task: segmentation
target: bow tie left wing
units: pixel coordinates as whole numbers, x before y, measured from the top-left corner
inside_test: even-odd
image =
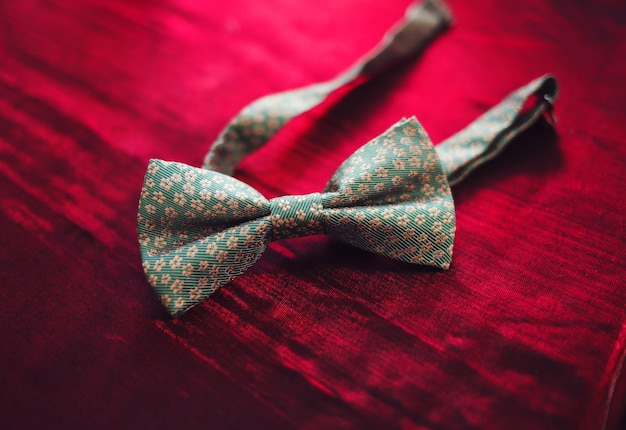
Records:
[[[151,160],[147,170],[138,210],[137,228],[144,269],[147,278],[164,305],[172,315],[180,314],[197,304],[217,289],[245,271],[261,256],[270,240],[271,223],[269,219],[269,202],[257,191],[236,179],[210,170],[198,169],[179,163]]]
[[[447,178],[433,145],[426,133],[415,118],[401,120],[384,133],[359,149],[340,166],[325,189],[326,195],[324,206],[332,208],[324,211],[327,215],[326,232],[360,248],[406,262],[430,265],[447,269],[451,261],[453,244],[456,227],[453,201]]]

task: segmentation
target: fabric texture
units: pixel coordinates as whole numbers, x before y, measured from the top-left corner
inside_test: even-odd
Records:
[[[138,240],[141,248],[144,272],[164,305],[173,316],[183,313],[243,273],[260,258],[271,241],[327,233],[365,250],[402,261],[447,269],[450,265],[456,228],[454,206],[448,179],[457,182],[469,174],[473,169],[501,152],[506,144],[550,109],[556,94],[556,80],[550,76],[536,80],[516,91],[460,133],[452,137],[435,149],[426,133],[415,118],[401,120],[384,133],[360,148],[341,165],[323,191],[302,196],[282,196],[269,201],[254,189],[239,181],[208,168],[198,169],[178,163],[151,159],[143,184],[137,219]],[[247,128],[236,117],[231,123],[237,123],[242,135],[237,140],[240,155],[257,147],[254,130],[259,124],[249,123]],[[228,165],[232,157],[219,161],[219,157],[208,157],[220,171],[220,161]],[[540,99],[527,110],[523,110],[532,95]],[[261,110],[268,108],[262,100],[253,103]],[[299,96],[291,93],[284,98],[295,98],[295,105]],[[273,117],[262,116],[267,123]],[[224,140],[218,140],[215,146],[221,146]],[[442,166],[438,153],[445,162]]]
[[[419,55],[367,82],[343,98],[334,95],[281,130],[272,141],[242,161],[234,175],[267,198],[320,192],[334,172],[357,148],[403,117],[417,116],[436,148],[515,89],[548,71],[560,80],[555,129],[539,123],[519,134],[499,155],[453,187],[457,228],[453,262],[447,271],[393,261],[322,235],[273,242],[249,270],[181,317],[171,320],[146,280],[137,243],[136,213],[146,166],[152,157],[197,166],[225,125],[246,105],[262,96],[331,79],[373,46],[406,9],[410,1],[234,1],[215,3],[169,0],[126,2],[114,0],[0,1],[0,270],[0,328],[0,428],[199,428],[598,429],[619,423],[622,410],[619,381],[626,345],[624,272],[626,137],[623,121],[626,111],[626,18],[622,0],[447,1],[455,22]]]
[[[269,201],[249,186],[226,175],[206,169],[195,169],[186,165],[155,160],[151,161],[144,182],[138,218],[139,241],[142,248],[143,266],[149,281],[171,314],[176,315],[196,305],[203,299],[244,272],[261,257],[270,241],[326,233],[370,251],[403,261],[448,268],[451,260],[455,228],[454,205],[446,176],[431,141],[415,119],[400,121],[380,136],[362,147],[339,168],[322,194],[314,193],[303,196],[284,196]],[[409,156],[420,155],[412,167],[408,161]]]

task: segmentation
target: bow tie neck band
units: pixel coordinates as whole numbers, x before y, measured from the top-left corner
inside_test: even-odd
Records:
[[[403,119],[360,148],[341,165],[321,192],[296,196],[283,196],[269,200],[248,185],[230,176],[240,160],[264,144],[291,119],[319,105],[333,92],[382,72],[400,60],[419,51],[450,23],[451,15],[442,1],[428,0],[422,4],[410,7],[403,21],[396,25],[376,48],[349,70],[330,81],[263,97],[244,108],[226,127],[208,153],[203,168],[196,168],[179,163],[154,160],[149,161],[138,209],[138,236],[146,277],[170,313],[175,316],[183,313],[244,272],[259,259],[271,241],[324,233],[361,248],[397,260],[447,269],[451,261],[456,227],[454,205],[450,189],[481,164],[497,155],[516,136],[545,115],[550,115],[557,92],[556,80],[550,76],[543,76],[518,89],[463,130],[435,147],[416,118]]]

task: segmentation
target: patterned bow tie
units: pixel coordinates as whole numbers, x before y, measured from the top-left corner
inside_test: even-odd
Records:
[[[181,314],[245,271],[259,259],[271,241],[323,233],[340,239],[357,247],[397,260],[447,269],[450,265],[456,224],[450,185],[458,182],[479,165],[498,154],[513,137],[550,111],[556,94],[556,80],[547,76],[538,79],[515,92],[468,127],[435,148],[416,118],[401,120],[384,133],[360,148],[341,165],[322,192],[297,196],[285,196],[268,200],[251,187],[232,177],[216,171],[230,172],[242,157],[264,143],[278,128],[255,135],[256,125],[247,120],[251,112],[271,112],[277,100],[295,108],[281,111],[278,120],[283,123],[314,106],[325,98],[318,85],[261,99],[242,111],[224,131],[207,157],[208,168],[199,169],[179,163],[151,160],[144,180],[138,212],[138,235],[146,277],[172,315]],[[419,22],[441,9],[441,2],[429,1],[403,23],[394,35],[407,30],[417,17]],[[296,103],[306,91],[314,91],[316,102]],[[440,26],[427,19],[428,26],[433,33]],[[373,56],[379,55],[391,44],[387,41]],[[270,122],[274,118],[268,113],[261,121]],[[436,16],[449,19],[447,12]]]

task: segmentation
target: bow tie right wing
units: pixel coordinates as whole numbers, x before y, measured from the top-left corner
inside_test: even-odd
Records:
[[[401,120],[380,136],[363,146],[342,164],[326,187],[324,207],[328,218],[325,231],[357,247],[405,262],[429,265],[447,269],[451,261],[453,244],[456,227],[453,200],[445,173],[430,139],[415,118]]]

